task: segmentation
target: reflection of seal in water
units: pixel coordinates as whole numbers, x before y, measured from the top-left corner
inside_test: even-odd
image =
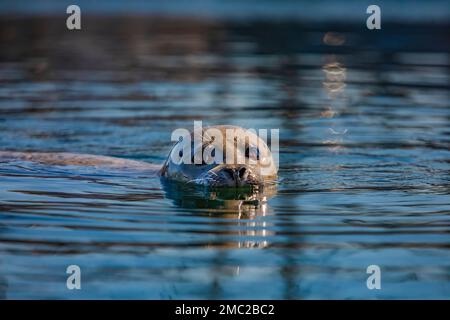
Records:
[[[265,219],[260,218],[271,214],[271,210],[268,204],[268,200],[277,194],[277,186],[274,184],[263,185],[258,188],[213,188],[196,185],[178,183],[168,180],[162,180],[162,185],[166,198],[171,199],[175,206],[185,209],[195,209],[190,213],[197,216],[213,216],[221,219],[213,219],[207,223],[210,226],[215,225],[219,233],[229,237],[208,241],[208,246],[227,248],[263,248],[269,246],[269,238],[273,233],[270,228]]]
[[[172,161],[174,153],[181,154],[185,149],[188,139],[178,142],[172,149],[167,159],[159,172],[161,176],[170,180],[199,184],[209,186],[229,186],[262,185],[276,178],[277,171],[269,149],[262,139],[240,127],[224,126],[203,128],[203,143],[200,150],[193,150],[193,146],[189,145],[193,156],[197,152],[203,152],[211,143],[207,134],[208,130],[215,129],[222,134],[224,138],[221,145],[214,144],[216,153],[240,155],[247,160],[251,160],[244,164],[212,163],[176,163]],[[89,166],[103,169],[114,168],[112,169],[147,171],[156,173],[159,168],[154,165],[144,162],[110,157],[68,153],[15,152],[0,151],[0,161],[18,160],[36,162],[51,165],[62,165]],[[237,148],[235,138],[226,136],[226,129],[235,129],[235,135],[246,135],[247,139],[244,148]]]
[[[203,186],[186,184],[182,184],[167,180],[162,180],[162,186],[167,199],[171,199],[176,206],[188,209],[204,209],[209,213],[219,213],[227,215],[234,218],[262,216],[265,215],[266,205],[269,199],[276,195],[277,189],[275,184],[264,185],[257,189],[245,188],[204,188]]]
[[[230,126],[205,127],[202,131],[202,143],[196,148],[192,142],[195,138],[193,131],[188,139],[184,138],[173,147],[161,171],[161,176],[174,180],[210,186],[224,186],[235,187],[251,185],[263,185],[274,181],[277,176],[277,170],[271,152],[264,141],[255,134],[240,127]],[[220,161],[213,161],[209,162],[204,159],[211,155],[215,158],[220,153]],[[187,159],[183,157],[187,149],[192,157]],[[200,161],[194,162],[194,158],[199,154]],[[183,161],[175,162],[176,158],[183,158]],[[214,134],[221,137],[219,142]],[[228,161],[229,155],[233,161]]]

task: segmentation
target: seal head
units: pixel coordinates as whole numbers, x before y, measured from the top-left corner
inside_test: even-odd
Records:
[[[236,126],[214,126],[201,128],[199,143],[194,143],[196,136],[193,131],[179,140],[172,149],[160,172],[161,177],[171,180],[214,187],[232,187],[255,186],[273,183],[277,177],[277,171],[272,154],[266,143],[252,131]]]

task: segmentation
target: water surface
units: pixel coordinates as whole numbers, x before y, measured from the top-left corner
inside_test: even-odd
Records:
[[[170,134],[175,128],[192,128],[194,120],[203,120],[205,125],[230,124],[253,128],[280,128],[280,180],[276,189],[269,192],[266,203],[247,202],[237,206],[229,199],[244,199],[249,195],[185,189],[163,185],[156,176],[118,170],[44,165],[18,161],[0,163],[0,298],[91,298],[211,298],[319,299],[334,298],[449,298],[450,184],[449,26],[436,25],[383,25],[383,31],[371,32],[358,25],[304,24],[300,22],[236,21],[221,22],[204,19],[131,17],[85,18],[83,32],[69,32],[60,26],[62,18],[2,18],[0,29],[0,150],[31,151],[60,151],[106,155],[161,164],[171,147]],[[82,271],[82,291],[66,289],[66,266],[78,264]],[[382,290],[366,289],[366,267],[375,264],[382,269]]]

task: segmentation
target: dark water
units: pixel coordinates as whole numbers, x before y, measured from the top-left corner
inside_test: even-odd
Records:
[[[304,24],[300,22],[215,22],[208,20],[170,19],[137,17],[83,19],[83,32],[70,32],[64,29],[64,19],[11,19],[4,17],[0,21],[0,150],[33,151],[63,151],[104,155],[161,163],[171,147],[170,134],[175,128],[192,128],[194,120],[203,120],[205,125],[230,124],[254,128],[280,128],[280,180],[277,188],[268,192],[268,203],[247,202],[236,206],[232,199],[245,199],[248,195],[224,191],[216,193],[165,186],[153,175],[87,168],[49,166],[17,161],[0,163],[0,298],[298,298],[450,298],[450,182],[449,27],[444,25],[383,25],[382,31],[370,32],[362,25]],[[75,263],[82,269],[82,291],[66,289],[66,267]],[[366,289],[366,267],[378,264],[382,273],[382,290]]]

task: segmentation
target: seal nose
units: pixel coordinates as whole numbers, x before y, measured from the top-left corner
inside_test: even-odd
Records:
[[[223,171],[227,174],[228,174],[231,179],[236,182],[245,180],[247,178],[249,170],[244,166],[237,168],[224,168]]]

